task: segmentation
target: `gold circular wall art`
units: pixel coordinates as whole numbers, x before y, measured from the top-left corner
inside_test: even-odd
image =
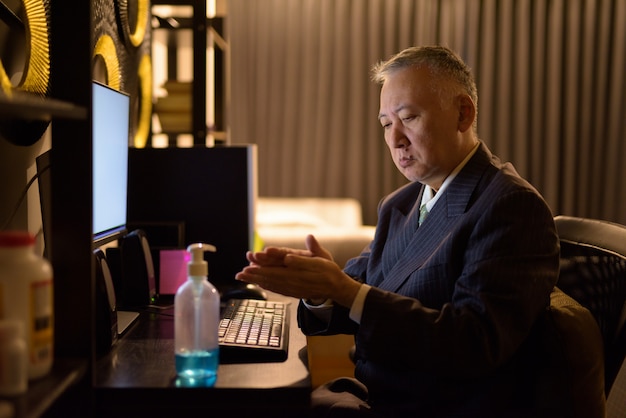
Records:
[[[147,27],[148,22],[149,0],[118,0],[115,2],[119,24],[122,37],[135,47],[140,46],[143,42]]]
[[[50,74],[49,16],[49,3],[42,0],[22,0],[22,10],[15,12],[16,16],[20,15],[24,26],[26,40],[25,45],[26,51],[21,55],[25,57],[25,63],[15,74],[22,73],[20,81],[13,85],[11,74],[7,73],[7,68],[11,71],[17,64],[0,61],[0,89],[9,100],[20,91],[30,93],[44,98],[49,94]],[[38,141],[47,129],[49,122],[45,121],[12,121],[3,120],[0,124],[0,136],[17,145],[29,146]],[[21,38],[22,34],[9,31],[8,38]],[[20,43],[15,39],[16,44]]]
[[[106,71],[106,80],[104,83],[117,90],[121,90],[121,78],[120,65],[115,44],[111,36],[105,34],[99,37],[94,48],[94,61],[101,59],[104,63]]]
[[[19,87],[23,90],[44,96],[48,94],[49,89],[50,67],[50,61],[48,19],[47,11],[43,0],[23,0],[26,15],[27,33],[29,42],[28,61],[23,82]]]
[[[2,64],[2,62],[0,59],[0,88],[3,94],[4,93],[7,97],[11,98],[12,96],[12,85],[10,80]]]

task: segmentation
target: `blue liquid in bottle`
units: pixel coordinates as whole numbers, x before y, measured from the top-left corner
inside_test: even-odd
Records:
[[[217,372],[219,361],[219,348],[208,351],[202,350],[175,354],[175,365],[177,373],[176,384],[177,387],[213,387],[217,378]]]

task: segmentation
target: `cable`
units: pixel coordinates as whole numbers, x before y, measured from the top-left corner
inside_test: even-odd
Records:
[[[43,172],[50,168],[50,163],[40,169],[28,182],[21,194],[12,213],[10,215],[6,222],[4,223],[0,229],[4,231],[9,225],[13,220],[24,200],[28,192],[34,181],[38,179]]]

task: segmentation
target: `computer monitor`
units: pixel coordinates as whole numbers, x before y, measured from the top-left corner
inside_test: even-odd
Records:
[[[246,252],[254,246],[255,208],[257,189],[256,145],[242,145],[208,148],[199,146],[191,148],[130,148],[129,153],[128,228],[146,230],[154,253],[155,273],[160,270],[160,253],[176,249],[184,250],[191,243],[200,242],[214,245],[218,251],[205,253],[209,271],[209,281],[223,292],[242,285],[234,279],[235,274],[247,265]],[[161,283],[163,278],[159,276],[159,293],[164,294]]]
[[[92,228],[94,249],[117,239],[126,232],[128,162],[130,107],[130,96],[125,93],[94,81],[92,85],[93,125],[92,139],[93,143],[92,161],[93,179],[93,221]],[[51,214],[51,176],[54,171],[53,165],[52,148],[38,156],[36,160],[39,176],[38,180],[45,248],[44,254],[50,258],[52,253],[50,236]]]
[[[130,123],[130,95],[95,81],[92,83],[93,95],[93,147],[92,151],[93,177],[93,221],[94,249],[119,238],[126,231],[128,172],[128,158]]]

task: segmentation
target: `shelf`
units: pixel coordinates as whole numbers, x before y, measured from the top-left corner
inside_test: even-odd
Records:
[[[207,19],[207,3],[202,0],[160,0],[151,2],[151,6],[190,6],[193,12],[188,16],[173,17],[171,22],[167,17],[152,13],[159,22],[153,29],[160,29],[168,31],[175,31],[184,29],[192,31],[192,44],[189,50],[192,55],[191,72],[193,81],[189,83],[182,83],[175,80],[181,80],[178,63],[168,57],[164,68],[168,69],[165,75],[168,79],[166,88],[173,97],[160,98],[155,106],[154,113],[158,115],[163,126],[162,133],[173,135],[183,133],[192,135],[194,145],[205,146],[209,134],[212,128],[207,122],[207,68],[207,62],[208,32],[216,22],[221,22],[222,18]],[[183,97],[178,96],[176,91],[169,91],[169,87],[177,87],[184,88],[186,93]],[[156,77],[156,82],[160,83],[162,78]],[[172,112],[164,111],[173,108],[177,111]]]
[[[27,392],[21,396],[9,398],[4,397],[0,398],[1,400],[11,402],[15,409],[15,418],[36,418],[44,415],[57,400],[71,387],[79,382],[86,374],[88,363],[87,359],[59,359],[57,358],[50,373],[46,376],[40,379],[29,382],[29,388]]]
[[[87,110],[83,107],[77,106],[71,103],[49,98],[44,98],[26,93],[14,93],[11,98],[0,94],[0,119],[7,119],[18,118],[21,120],[26,120],[49,121],[53,118],[80,119],[86,118],[87,114]]]

